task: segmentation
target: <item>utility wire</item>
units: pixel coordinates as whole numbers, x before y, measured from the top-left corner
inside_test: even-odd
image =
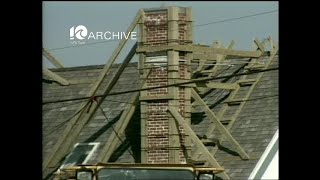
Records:
[[[110,126],[113,131],[121,142],[123,145],[124,142],[121,138],[117,132],[114,128],[112,124],[110,125],[112,126]],[[103,110],[99,105],[98,107],[103,115],[107,121],[109,124],[110,122],[108,118]],[[130,155],[134,158],[135,158],[132,151],[128,148],[128,151]]]
[[[201,78],[188,81],[187,82],[175,83],[162,86],[151,87],[125,91],[110,93],[106,95],[97,95],[94,97],[101,97],[103,98],[107,96],[125,94],[130,93],[143,91],[156,89],[169,87],[183,85],[190,84],[194,83],[207,81],[221,79],[239,76],[253,74],[263,72],[278,70],[280,68],[276,67],[278,68],[272,68],[261,70],[254,71],[250,72],[234,74],[235,75],[229,75],[217,77]],[[48,101],[41,103],[44,104],[56,103],[63,102],[79,100],[88,99],[92,98],[90,97],[81,97],[79,98],[74,98],[61,100],[53,101]]]
[[[69,118],[65,121],[53,128],[52,129],[45,137],[49,135],[54,132],[68,122],[74,117],[82,111],[86,106],[86,105],[82,108],[76,113],[71,117]],[[266,96],[255,97],[255,98],[244,100],[247,101],[251,101],[261,99],[275,97],[279,96],[278,95],[277,93],[276,95]],[[107,101],[123,103],[128,104],[138,105],[140,102],[135,103],[131,103],[122,101],[112,100],[105,100]],[[99,105],[99,107],[109,124],[109,120],[106,115],[103,111]],[[113,127],[114,126],[111,126],[113,130],[116,134],[119,139],[123,142],[119,135],[116,132]],[[223,74],[222,73],[226,70],[230,68],[228,68],[223,70],[221,70],[217,75]],[[133,156],[133,154],[129,149],[129,153]],[[167,105],[170,106],[179,106],[177,105]],[[196,107],[200,106],[204,106],[202,105],[197,105]],[[224,93],[221,93],[219,97],[223,94]],[[220,92],[219,90],[218,92],[214,94],[216,94]],[[223,103],[225,102],[221,102],[218,104]],[[223,92],[223,91],[224,90],[220,91]],[[240,77],[239,75],[238,77]],[[184,98],[183,100],[185,100]],[[82,100],[81,102],[83,102]],[[79,101],[78,103],[80,103]],[[191,104],[190,106],[192,106]],[[208,106],[210,106],[209,104]]]
[[[278,11],[279,10],[271,10],[273,11],[269,11],[255,14],[243,16],[234,18],[227,19],[218,21],[216,21],[208,23],[196,25],[194,26],[197,27],[205,26],[207,25],[220,23],[230,21],[242,19],[252,17],[258,16],[271,13]]]
[[[61,108],[70,106],[79,104],[85,101],[86,100],[81,100],[83,101],[79,101],[71,104],[65,104],[61,106],[52,108],[46,108],[42,110],[44,111],[48,111]]]
[[[68,119],[64,121],[60,124],[52,128],[50,132],[43,137],[45,137],[49,136],[51,134],[61,127],[68,122],[82,111],[87,105],[87,104],[80,109],[74,114],[69,118]]]
[[[137,105],[141,102],[134,103],[130,103],[126,101],[122,101],[112,100],[106,99],[103,101],[116,102],[128,104]],[[78,104],[86,100],[87,99],[83,99],[82,101],[72,104],[64,105],[65,106],[60,106],[55,108],[49,109],[45,109],[45,111],[56,109],[69,106],[72,105]],[[220,75],[231,68],[232,67],[230,67],[220,70],[219,74],[218,72],[216,76]],[[213,95],[211,95],[207,98],[209,98],[215,95],[214,93]],[[184,99],[176,99],[179,100],[186,100]],[[156,79],[154,78],[149,78],[150,79]],[[153,67],[149,68],[152,69],[153,69]],[[149,75],[146,77],[149,77],[150,73]],[[147,79],[147,78],[143,78],[143,79]],[[138,68],[135,69],[139,70]],[[170,78],[165,78],[168,79]],[[171,78],[174,79],[176,78]],[[175,64],[174,66],[176,66]],[[223,90],[222,88],[221,90]],[[45,103],[44,105],[46,105]],[[192,106],[191,104],[190,106]]]
[[[268,11],[254,14],[243,16],[232,18],[216,21],[203,24],[200,24],[192,26],[193,27],[200,27],[209,25],[214,24],[223,23],[225,22],[237,20],[247,18],[263,15],[279,11],[277,10],[271,10],[273,11]],[[50,51],[59,50],[69,48],[85,46],[97,44],[103,43],[107,43],[117,41],[119,40],[105,40],[107,41],[102,41],[93,43],[89,43],[73,46],[68,46],[56,48],[47,49]],[[178,30],[179,29],[174,29],[167,32],[174,31]],[[137,38],[139,37],[141,36],[137,36]]]
[[[66,120],[60,124],[53,128],[52,128],[50,132],[43,137],[45,137],[49,136],[51,134],[68,122],[79,113],[83,110],[84,107],[75,114],[71,117]],[[262,96],[257,96],[259,97],[251,98],[243,101],[253,101],[261,99],[265,99],[274,98],[279,96],[279,94],[274,94],[276,95]],[[108,100],[108,101],[112,101],[122,103],[137,105],[140,103],[132,103],[121,101],[112,100]],[[105,117],[109,124],[109,119],[108,119],[103,111],[102,111]],[[115,132],[117,136],[120,140],[123,144],[123,142],[118,134]],[[169,108],[169,106],[174,107],[179,106],[181,105],[168,105]],[[205,106],[203,105],[194,105],[195,108],[196,107]],[[210,106],[214,104],[207,104],[206,106],[210,107]],[[115,131],[113,127],[114,126],[111,126],[113,130],[114,131]],[[226,102],[222,102],[218,104],[225,103]],[[130,153],[130,152],[128,153],[133,154],[132,152]],[[222,94],[218,95],[221,96]],[[192,106],[194,106],[193,105],[189,105]],[[215,94],[217,94],[216,92]],[[217,103],[216,105],[218,105]],[[185,104],[184,106],[186,106]],[[101,108],[100,106],[99,108]]]

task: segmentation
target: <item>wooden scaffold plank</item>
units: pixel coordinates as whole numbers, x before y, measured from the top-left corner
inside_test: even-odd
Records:
[[[196,45],[169,45],[167,46],[156,46],[142,47],[137,49],[137,53],[149,52],[155,52],[172,50],[176,51],[195,52],[200,52],[210,54],[217,54],[234,56],[243,57],[249,57],[247,58],[254,57],[259,57],[262,55],[261,51],[249,51],[233,50],[222,48],[218,48],[204,47]]]

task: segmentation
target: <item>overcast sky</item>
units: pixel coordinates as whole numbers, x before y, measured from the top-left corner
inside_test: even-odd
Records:
[[[278,1],[270,2],[238,2],[214,2],[206,1],[202,2],[196,1],[166,1],[116,2],[103,2],[43,2],[43,47],[49,49],[50,53],[59,60],[63,65],[67,67],[105,64],[118,44],[120,40],[111,41],[105,40],[86,40],[86,46],[68,47],[77,45],[71,44],[69,30],[72,26],[85,25],[89,32],[104,32],[108,31],[119,32],[126,32],[134,17],[139,9],[166,6],[171,6],[192,7],[194,24],[195,26],[193,30],[194,36],[194,43],[198,43],[211,45],[213,41],[217,40],[221,41],[224,46],[228,46],[231,40],[235,40],[235,44],[234,49],[243,50],[252,50],[252,43],[254,38],[258,38],[261,40],[269,36],[278,42],[278,11],[250,17],[224,21],[224,20],[242,17],[271,11],[278,10]],[[121,62],[128,51],[136,41],[130,40],[117,62]],[[43,65],[46,67],[53,67],[43,56]],[[196,26],[207,23],[212,23],[204,26]],[[96,43],[103,41],[103,43]]]

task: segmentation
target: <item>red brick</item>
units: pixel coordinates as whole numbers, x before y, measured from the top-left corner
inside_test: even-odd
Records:
[[[168,100],[155,100],[153,101],[146,102],[146,109],[147,107],[146,116],[147,135],[148,149],[148,163],[168,163],[169,157],[169,119],[167,110],[168,106]],[[166,13],[150,14],[146,13],[146,17],[145,24],[147,32],[146,35],[146,44],[150,46],[166,45],[168,37],[167,15]],[[146,83],[147,87],[152,87],[163,86],[168,84],[168,73],[166,68],[157,68],[152,70]],[[179,100],[179,104],[178,108],[181,110],[179,112],[184,118],[185,114],[184,110],[185,108],[185,88],[179,88]],[[159,88],[146,91],[147,96],[155,96],[164,95],[168,94],[168,88]],[[179,40],[185,40],[186,25],[181,24],[178,26]],[[185,65],[179,65],[179,75],[180,79],[186,79],[185,75],[187,68]],[[184,130],[181,126],[178,131],[182,133],[180,139],[182,145],[185,141]],[[181,23],[186,19],[186,13],[179,13],[178,15]],[[186,161],[181,148],[180,155],[180,161],[183,162]],[[157,22],[155,19],[161,20]],[[156,23],[160,22],[160,24]]]

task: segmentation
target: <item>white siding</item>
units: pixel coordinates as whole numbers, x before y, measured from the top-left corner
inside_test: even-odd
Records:
[[[262,156],[258,162],[252,173],[250,175],[248,179],[250,180],[262,179],[266,179],[270,180],[270,179],[274,180],[279,179],[278,164],[279,163],[278,160],[278,130],[277,131],[270,142]]]

